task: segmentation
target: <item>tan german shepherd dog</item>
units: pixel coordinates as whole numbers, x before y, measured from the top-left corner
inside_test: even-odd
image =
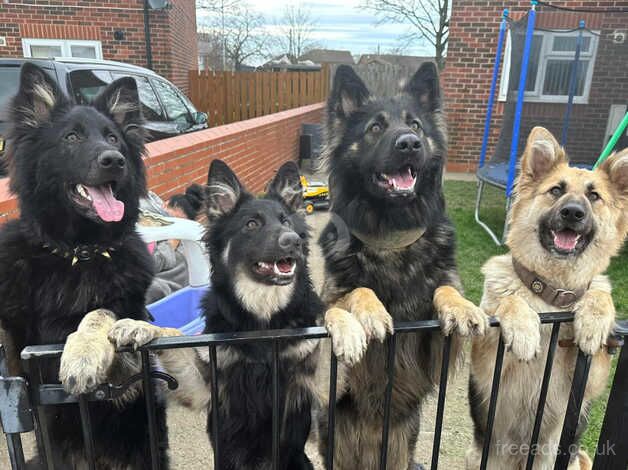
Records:
[[[554,137],[545,128],[535,127],[530,134],[523,157],[510,219],[510,229],[507,240],[511,253],[491,258],[484,266],[485,284],[481,307],[487,314],[499,317],[506,350],[488,464],[489,469],[524,469],[526,464],[552,326],[540,324],[538,313],[556,311],[575,311],[575,322],[561,325],[538,445],[535,449],[535,470],[553,468],[570,390],[578,349],[593,356],[581,414],[578,436],[584,431],[589,403],[605,389],[611,361],[604,345],[614,326],[615,310],[611,296],[611,285],[604,273],[611,259],[621,248],[628,231],[628,150],[614,155],[593,171],[569,167],[567,156]],[[476,437],[466,456],[467,469],[479,468],[496,353],[500,331],[493,328],[486,336],[475,338],[473,343],[469,396]],[[591,469],[591,459],[577,446],[572,446],[569,470]]]

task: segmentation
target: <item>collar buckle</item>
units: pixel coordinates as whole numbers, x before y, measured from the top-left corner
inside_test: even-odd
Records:
[[[92,256],[90,252],[89,247],[85,245],[79,245],[75,250],[75,255],[78,260],[82,262],[90,260]]]
[[[555,306],[562,308],[570,308],[575,304],[578,299],[578,297],[576,293],[570,290],[560,289],[556,289],[556,294],[553,302]]]

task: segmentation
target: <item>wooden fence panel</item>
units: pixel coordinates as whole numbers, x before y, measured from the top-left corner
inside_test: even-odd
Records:
[[[330,67],[324,66],[320,71],[310,72],[233,72],[193,71],[189,72],[189,89],[190,98],[198,110],[208,113],[208,124],[212,127],[273,113],[326,100],[329,91]]]
[[[377,96],[390,97],[398,93],[400,89],[407,81],[418,69],[418,65],[411,66],[403,65],[393,65],[387,64],[371,63],[351,66],[357,74],[365,83],[371,92]],[[329,78],[326,85],[330,85],[338,65],[332,65],[328,74]]]
[[[290,78],[290,87],[288,92],[290,95],[290,105],[288,109],[297,108],[299,107],[299,72],[289,74]]]
[[[264,98],[262,95],[262,85],[263,75],[260,73],[255,75],[255,93],[256,97],[255,102],[255,116],[258,117],[263,115],[263,108]]]
[[[248,100],[247,104],[248,112],[248,119],[256,117],[256,102],[257,98],[255,93],[255,89],[256,73],[249,73],[248,80]]]

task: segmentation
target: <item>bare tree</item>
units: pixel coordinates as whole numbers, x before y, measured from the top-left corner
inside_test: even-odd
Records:
[[[230,63],[223,64],[223,56],[226,62],[226,56],[224,53],[224,44],[223,37],[220,32],[212,28],[199,27],[198,34],[198,43],[199,65],[199,69],[222,70],[226,68],[232,68]]]
[[[221,44],[220,49],[222,66],[221,69],[225,71],[228,67],[226,53],[226,46],[225,42],[226,38],[226,17],[238,6],[238,0],[196,0],[196,8],[207,12],[211,15],[210,22],[211,27],[214,31],[219,27],[221,32],[219,32]]]
[[[435,48],[435,59],[440,69],[444,68],[444,59],[449,33],[449,24],[450,4],[449,0],[366,0],[362,5],[379,16],[381,22],[409,23],[413,29],[401,38],[407,43],[416,40],[425,40]]]
[[[276,38],[276,43],[275,48],[278,53],[286,53],[291,57],[298,58],[309,50],[320,46],[317,42],[312,39],[313,32],[316,26],[316,21],[311,15],[311,11],[299,4],[294,5],[286,5],[282,15],[275,23],[279,33]]]
[[[226,19],[225,38],[225,49],[227,57],[232,63],[234,68],[237,70],[243,65],[245,61],[260,58],[266,55],[268,37],[264,30],[265,22],[263,15],[256,12],[247,4],[240,4],[235,8]]]
[[[237,0],[197,0],[197,8],[208,12],[210,16],[208,24],[211,31],[220,36],[222,44],[222,70],[230,68],[237,70],[248,60],[252,60],[266,55],[267,41],[267,36],[264,32],[265,21],[263,15],[257,12],[247,3]]]

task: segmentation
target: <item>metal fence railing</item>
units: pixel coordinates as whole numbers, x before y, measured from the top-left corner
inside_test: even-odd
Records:
[[[324,327],[315,327],[306,329],[260,331],[235,334],[222,334],[161,338],[140,348],[142,372],[120,385],[104,384],[89,394],[77,397],[67,394],[59,384],[41,383],[38,363],[43,359],[60,357],[64,345],[34,346],[25,348],[21,354],[26,377],[8,377],[5,358],[0,356],[0,417],[6,437],[12,470],[25,469],[24,456],[20,434],[34,430],[40,455],[49,470],[53,469],[45,419],[41,419],[41,408],[51,405],[77,403],[79,407],[87,460],[91,468],[95,468],[93,432],[87,402],[111,400],[121,395],[129,384],[137,380],[142,380],[147,406],[152,469],[159,469],[159,432],[156,421],[154,388],[150,385],[155,378],[166,380],[171,389],[176,388],[176,381],[166,374],[149,369],[149,356],[151,351],[174,348],[208,347],[209,351],[212,396],[218,396],[218,383],[216,349],[217,345],[252,342],[265,342],[271,344],[273,360],[273,377],[272,398],[273,402],[272,437],[273,469],[277,469],[279,460],[278,363],[280,342],[290,339],[322,339],[328,336]],[[611,388],[594,463],[593,470],[626,470],[628,462],[628,347],[621,347],[628,336],[628,322],[619,322],[613,349],[621,348],[614,380]],[[568,467],[569,454],[566,450],[574,442],[590,366],[592,358],[579,351],[554,469],[562,470]],[[380,452],[380,470],[386,470],[391,405],[394,377],[392,365],[396,354],[396,339],[399,334],[412,334],[422,331],[434,331],[437,335],[440,328],[438,320],[397,323],[394,335],[387,340],[387,382],[382,430],[382,444]],[[546,313],[540,315],[541,323],[553,325],[530,446],[531,450],[538,440],[560,325],[573,320],[573,313]],[[445,407],[451,338],[446,338],[443,344],[443,352],[431,462],[431,470],[438,468],[441,440],[441,433]],[[500,340],[496,356],[481,469],[487,468],[504,354],[504,343]],[[332,352],[329,390],[327,468],[333,470],[336,383],[337,379],[337,362]],[[220,428],[218,406],[213,406],[211,423],[214,435],[218,435]],[[219,440],[214,439],[214,461],[218,462],[220,453]],[[530,451],[526,468],[531,469],[534,463],[534,453]],[[491,318],[490,327],[499,327],[499,319]],[[613,452],[603,452],[603,447],[613,447]]]

